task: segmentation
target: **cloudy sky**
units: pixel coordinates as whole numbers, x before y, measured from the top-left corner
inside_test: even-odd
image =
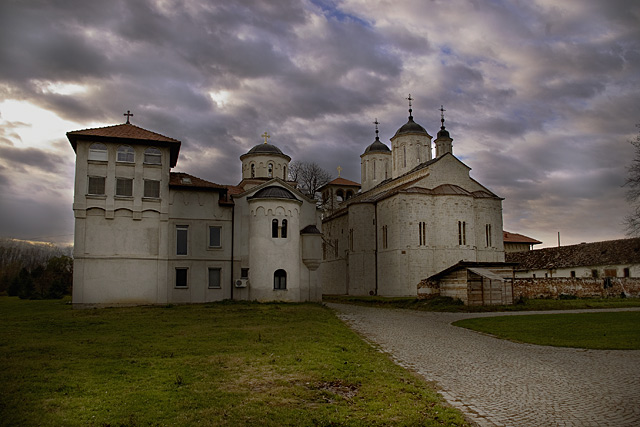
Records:
[[[556,246],[558,231],[564,244],[624,237],[623,219],[629,210],[623,186],[640,120],[640,3],[636,0],[343,0],[135,0],[0,0],[0,236],[68,243],[73,241],[72,194],[75,156],[64,133],[74,130],[124,123],[124,113],[131,109],[133,124],[183,141],[177,170],[221,184],[236,184],[240,179],[239,156],[261,141],[261,133],[269,131],[272,142],[296,160],[314,161],[335,174],[339,165],[345,178],[360,182],[359,156],[375,138],[373,119],[378,118],[384,143],[407,121],[407,95],[412,94],[414,119],[435,136],[439,128],[440,104],[445,106],[447,128],[454,139],[454,154],[472,168],[471,175],[503,198],[504,228],[542,240],[545,246]]]

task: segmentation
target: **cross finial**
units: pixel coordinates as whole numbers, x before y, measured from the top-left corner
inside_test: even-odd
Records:
[[[268,144],[267,143],[268,138],[270,138],[270,136],[265,130],[264,134],[260,135],[264,138],[264,144]]]
[[[441,115],[441,129],[442,129],[446,128],[444,126],[445,119],[444,118],[444,112],[446,111],[443,107],[443,105],[442,104],[440,109]]]
[[[411,94],[409,94],[408,98],[406,98],[409,102],[409,118],[412,119],[412,100],[414,100],[415,99],[411,97]]]
[[[340,166],[337,167],[338,173],[338,177],[340,177],[341,171],[343,168]]]
[[[126,124],[130,124],[130,120],[129,120],[131,116],[133,116],[132,112],[131,114],[129,109],[128,111],[127,109],[127,113],[123,114],[123,115],[127,117],[127,119]]]
[[[375,124],[375,130],[376,136],[376,140],[379,139],[378,132],[379,134],[378,125],[380,124],[377,120],[377,118],[374,119],[376,120],[372,123]]]

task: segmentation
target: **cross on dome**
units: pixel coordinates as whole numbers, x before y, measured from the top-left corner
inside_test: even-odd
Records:
[[[377,118],[374,119],[376,120],[372,123],[376,125],[375,126],[376,139],[379,139],[378,133],[379,135],[378,125],[380,124],[377,120]]]
[[[337,167],[338,173],[338,177],[340,177],[341,171],[343,168],[340,166]]]
[[[268,138],[270,138],[270,136],[265,130],[264,134],[260,135],[264,138],[264,144],[268,144],[267,143]]]
[[[409,119],[411,120],[413,119],[412,112],[412,100],[414,100],[415,99],[411,97],[411,94],[409,94],[408,98],[404,98],[407,99],[409,102]]]
[[[443,107],[443,105],[442,104],[440,109],[441,113],[441,129],[442,129],[446,128],[444,126],[445,119],[444,118],[444,112],[446,111]]]
[[[123,114],[123,115],[127,117],[127,119],[126,124],[130,124],[130,120],[129,120],[133,115],[134,114],[130,113],[130,110],[127,110],[127,113]]]

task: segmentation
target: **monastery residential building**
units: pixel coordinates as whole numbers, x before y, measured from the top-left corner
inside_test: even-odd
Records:
[[[131,125],[128,118],[126,124],[69,132],[67,136],[76,154],[74,208],[75,220],[73,304],[153,304],[205,302],[232,298],[265,301],[317,301],[321,299],[321,288],[316,274],[321,261],[321,216],[314,200],[309,199],[295,188],[295,183],[287,182],[287,170],[290,158],[275,146],[266,142],[258,144],[241,157],[242,181],[236,186],[215,184],[184,173],[169,172],[177,164],[181,145],[180,141]]]
[[[417,287],[422,281],[463,261],[465,267],[482,265],[485,278],[497,295],[485,303],[511,303],[511,293],[507,283],[487,268],[494,264],[504,271],[504,250],[502,228],[502,199],[469,176],[470,168],[453,155],[452,139],[444,124],[444,115],[435,142],[425,128],[414,121],[410,104],[408,121],[398,129],[390,141],[391,148],[379,140],[376,120],[376,136],[374,142],[365,148],[361,158],[361,189],[357,194],[351,181],[337,180],[322,188],[324,205],[328,207],[322,226],[324,237],[323,260],[320,273],[324,294],[403,296],[416,296]],[[441,295],[453,295],[467,301],[466,278],[458,291],[436,289]],[[472,274],[465,270],[464,278]],[[435,157],[431,153],[435,144]]]

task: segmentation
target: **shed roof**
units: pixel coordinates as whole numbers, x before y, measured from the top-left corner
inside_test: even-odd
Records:
[[[508,232],[509,231],[503,231],[503,241],[506,243],[522,243],[533,244],[533,245],[537,244],[541,244],[542,242],[526,236],[520,234]]]

